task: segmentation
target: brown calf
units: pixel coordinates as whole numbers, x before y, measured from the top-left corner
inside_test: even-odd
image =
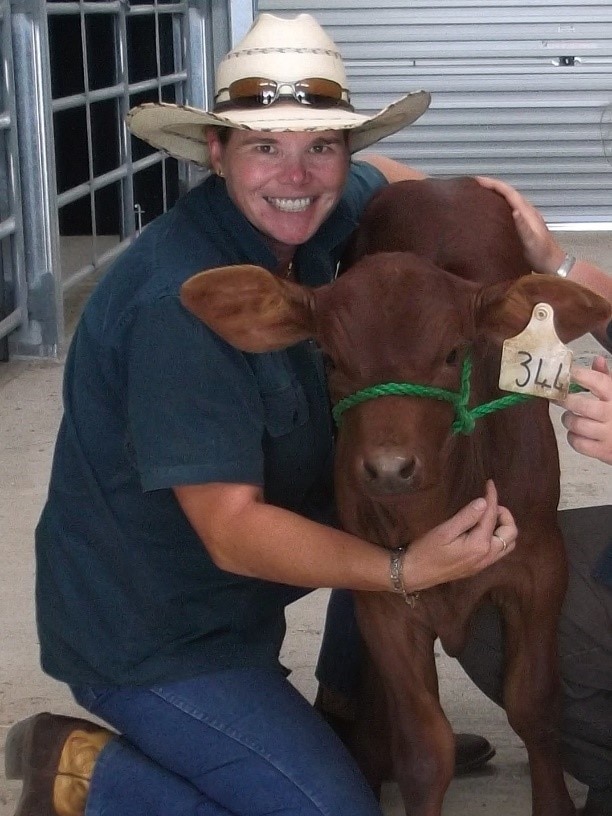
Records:
[[[501,608],[506,634],[505,706],[511,725],[526,743],[531,767],[535,816],[568,816],[575,811],[565,788],[556,745],[558,678],[555,631],[566,582],[563,543],[555,520],[560,485],[556,444],[545,400],[533,400],[477,419],[472,433],[453,434],[454,408],[447,402],[415,396],[389,395],[354,405],[341,416],[336,455],[337,501],[345,529],[389,549],[407,545],[483,492],[486,479],[494,479],[501,502],[512,510],[521,532],[514,553],[475,577],[423,591],[413,607],[393,593],[356,592],[357,618],[371,658],[355,745],[361,766],[375,789],[381,785],[389,755],[409,815],[438,816],[454,767],[453,734],[439,703],[433,644],[438,636],[448,654],[457,655],[469,634],[469,618],[481,602],[492,601]],[[186,282],[181,293],[184,304],[230,343],[247,352],[271,351],[314,336],[331,361],[330,390],[334,403],[362,389],[388,382],[417,383],[459,392],[463,362],[469,353],[472,365],[470,406],[486,403],[501,395],[497,387],[501,341],[525,328],[535,304],[544,300],[554,307],[557,331],[564,343],[584,333],[610,314],[606,301],[569,281],[528,274],[507,206],[501,198],[468,180],[443,182],[408,182],[390,186],[371,203],[350,254],[356,263],[334,283],[313,290],[278,278],[258,267],[244,266],[205,271]]]

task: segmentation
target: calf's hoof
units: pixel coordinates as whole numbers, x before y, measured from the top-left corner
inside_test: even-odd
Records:
[[[8,733],[5,745],[5,767],[7,779],[23,779],[23,787],[15,816],[80,816],[84,813],[89,784],[98,755],[114,734],[106,729],[85,720],[46,713],[40,713],[15,724]]]

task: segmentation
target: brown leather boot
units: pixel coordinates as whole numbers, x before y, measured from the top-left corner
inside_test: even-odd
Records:
[[[107,742],[115,736],[111,731],[85,720],[46,713],[41,713],[15,724],[8,732],[5,747],[6,779],[23,779],[23,788],[15,816],[83,816],[91,776],[98,755]]]

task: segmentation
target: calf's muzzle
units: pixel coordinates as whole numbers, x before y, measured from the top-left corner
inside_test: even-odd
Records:
[[[370,452],[361,459],[360,466],[360,476],[365,490],[369,493],[377,496],[402,494],[410,492],[416,489],[420,483],[421,464],[416,456],[403,454],[395,449],[379,449]]]

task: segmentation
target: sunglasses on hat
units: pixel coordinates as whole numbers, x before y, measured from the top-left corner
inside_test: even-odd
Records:
[[[321,108],[338,107],[349,110],[354,110],[349,101],[348,91],[335,81],[314,77],[292,82],[288,82],[256,77],[247,77],[235,81],[218,92],[217,97],[227,91],[230,100],[214,104],[214,112],[236,108],[268,107],[279,100],[289,99],[304,105]]]

